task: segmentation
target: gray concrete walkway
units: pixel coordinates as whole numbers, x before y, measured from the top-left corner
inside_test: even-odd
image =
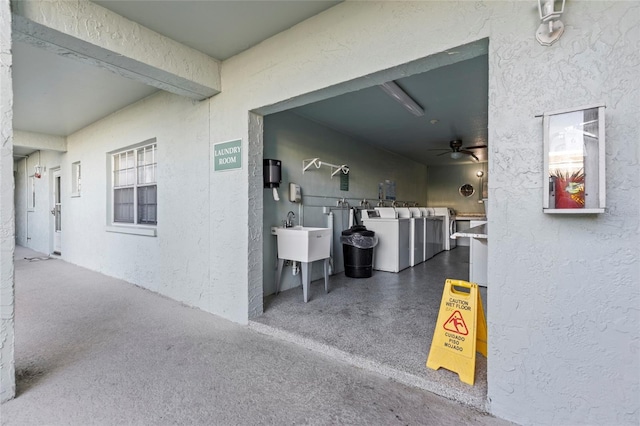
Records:
[[[16,254],[16,362],[18,396],[0,407],[1,424],[6,425],[45,425],[133,424],[150,425],[183,424],[232,425],[277,424],[458,425],[463,424],[498,425],[507,423],[425,391],[413,388],[331,359],[293,344],[274,339],[118,280],[57,260],[25,260],[43,255],[17,247]]]

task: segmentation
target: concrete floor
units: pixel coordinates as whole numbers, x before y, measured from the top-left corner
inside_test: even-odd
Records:
[[[61,260],[25,260],[43,255],[18,247],[16,251],[16,349],[17,397],[0,407],[2,425],[103,425],[130,424],[153,425],[178,424],[234,425],[257,424],[420,424],[456,425],[463,424],[500,425],[508,423],[433,394],[349,365],[293,344],[272,338],[116,279],[69,264]],[[322,300],[314,291],[314,300]]]
[[[428,261],[398,273],[375,271],[370,279],[352,279],[341,273],[330,277],[330,294],[325,294],[323,279],[311,283],[310,300],[306,305],[302,300],[302,288],[295,288],[265,299],[264,314],[249,324],[253,329],[306,347],[371,371],[379,373],[405,384],[418,387],[469,405],[481,410],[486,410],[487,391],[486,358],[477,354],[475,383],[473,387],[460,381],[457,374],[444,369],[435,371],[425,367],[442,296],[445,280],[449,278],[468,280],[469,247],[459,247],[451,251],[442,252]],[[481,294],[485,311],[487,297],[486,288],[481,287]]]

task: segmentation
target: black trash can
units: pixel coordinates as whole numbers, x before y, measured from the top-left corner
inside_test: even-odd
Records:
[[[365,226],[360,225],[356,225],[342,232],[341,239],[343,247],[343,253],[345,272],[346,277],[359,278],[368,278],[372,276],[373,251],[378,241],[374,231],[367,230]]]

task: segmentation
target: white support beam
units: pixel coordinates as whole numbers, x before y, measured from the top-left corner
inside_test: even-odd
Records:
[[[0,0],[0,322],[0,402],[4,402],[15,397],[15,372],[14,349],[15,345],[14,320],[15,305],[14,298],[14,265],[13,261],[15,246],[14,197],[13,160],[12,138],[13,96],[11,68],[12,64],[11,45],[11,16],[9,0]]]
[[[40,150],[64,152],[67,152],[67,142],[65,137],[32,132],[14,130],[13,137],[13,147],[29,148],[35,150]]]
[[[22,0],[13,2],[13,25],[14,39],[109,70],[119,75],[174,93],[198,100],[203,100],[221,92],[219,61],[205,54],[159,34],[87,0]]]

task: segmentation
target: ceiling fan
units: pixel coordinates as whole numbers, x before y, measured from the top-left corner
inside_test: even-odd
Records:
[[[449,154],[452,159],[459,159],[466,155],[471,156],[475,161],[479,161],[478,157],[470,150],[475,149],[480,149],[487,148],[487,145],[482,145],[466,147],[462,147],[463,143],[461,139],[456,139],[449,142],[450,150],[444,149],[434,149],[442,151],[443,150],[448,151],[437,155],[440,156]]]

